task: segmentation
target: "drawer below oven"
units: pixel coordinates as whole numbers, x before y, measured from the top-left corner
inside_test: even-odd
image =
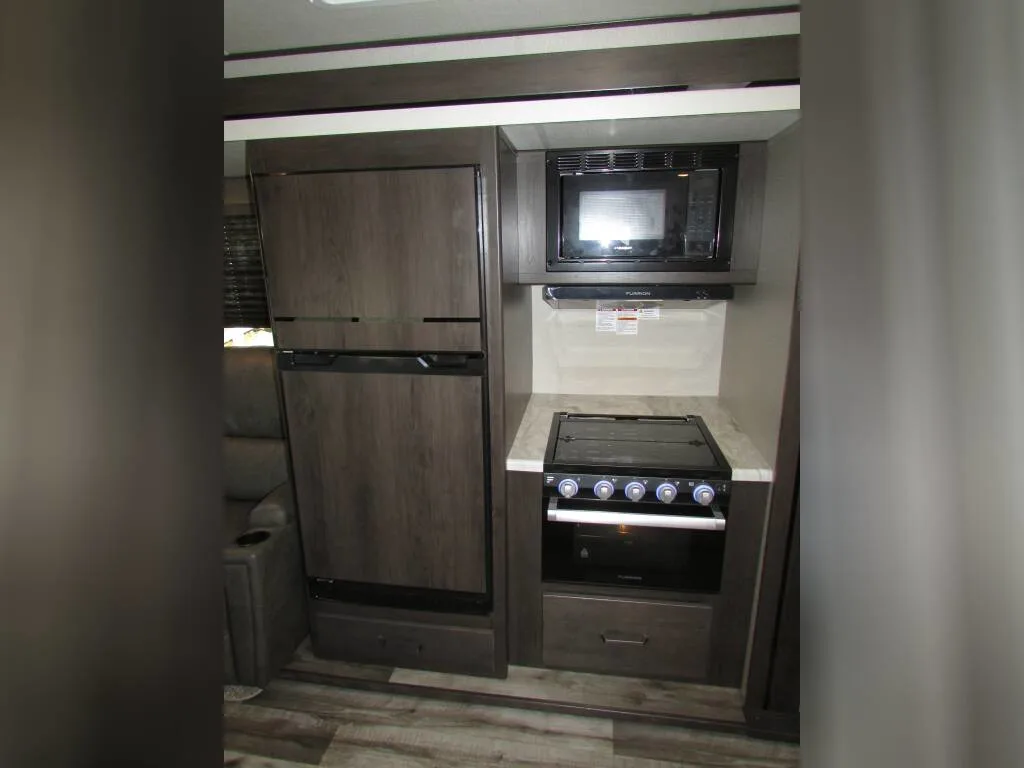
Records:
[[[546,666],[584,671],[604,672],[618,675],[696,680],[706,679],[712,611],[710,605],[688,604],[555,594],[546,594],[543,599],[543,661]]]

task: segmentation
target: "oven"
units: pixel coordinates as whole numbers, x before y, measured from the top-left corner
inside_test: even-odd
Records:
[[[731,473],[702,423],[694,417],[679,419],[587,416],[556,414],[543,479],[542,514],[542,577],[545,582],[641,587],[685,592],[716,593],[720,590],[728,520]]]

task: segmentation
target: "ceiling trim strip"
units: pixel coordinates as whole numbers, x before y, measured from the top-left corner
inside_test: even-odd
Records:
[[[388,132],[392,131],[587,121],[699,115],[732,114],[795,110],[800,109],[800,85],[788,85],[757,88],[739,88],[572,98],[466,104],[231,120],[224,121],[224,142],[281,138]]]
[[[333,51],[324,51],[258,58],[225,60],[224,79],[405,64],[596,50],[790,35],[799,34],[801,15],[797,12],[747,16],[612,27],[405,45],[392,45]]]

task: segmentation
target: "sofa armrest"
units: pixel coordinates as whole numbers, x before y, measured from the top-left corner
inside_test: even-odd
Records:
[[[295,519],[295,507],[292,489],[290,483],[283,483],[273,490],[252,509],[249,515],[249,528],[284,526]]]

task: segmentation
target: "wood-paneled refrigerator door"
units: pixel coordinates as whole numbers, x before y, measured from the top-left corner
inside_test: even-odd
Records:
[[[484,469],[483,378],[472,375],[420,375],[400,373],[359,373],[288,370],[282,372],[296,490],[308,576],[315,578],[405,588],[481,593],[487,591],[487,512]]]
[[[400,320],[447,319],[478,319],[481,315],[476,169],[466,167],[314,173],[257,177],[255,181],[272,311],[275,318]]]

